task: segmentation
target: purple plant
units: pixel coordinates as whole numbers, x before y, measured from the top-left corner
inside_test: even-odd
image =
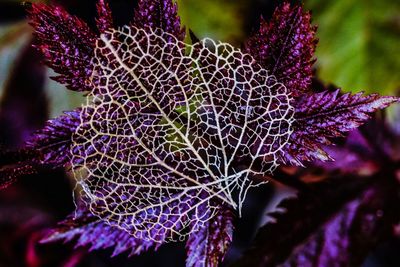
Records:
[[[114,255],[127,251],[133,256],[169,241],[186,240],[187,266],[216,266],[222,261],[232,240],[233,218],[241,208],[249,187],[264,183],[273,177],[273,170],[280,164],[303,166],[306,162],[315,160],[328,161],[331,157],[324,147],[367,121],[372,113],[399,100],[395,97],[382,97],[377,95],[343,94],[338,90],[314,91],[311,85],[316,26],[311,26],[311,15],[300,6],[281,5],[275,12],[270,22],[262,21],[259,29],[244,45],[243,52],[225,43],[193,39],[193,44],[185,44],[185,31],[181,26],[176,4],[169,0],[140,1],[131,25],[115,30],[110,8],[104,0],[98,2],[97,32],[93,31],[86,23],[57,6],[32,3],[29,9],[30,23],[34,29],[35,47],[42,52],[46,62],[58,75],[55,80],[66,85],[68,89],[85,93],[88,100],[86,105],[50,121],[30,139],[19,155],[18,165],[2,170],[1,183],[3,188],[22,173],[44,167],[49,168],[68,167],[77,179],[80,189],[77,211],[64,221],[45,238],[44,242],[77,239],[77,246],[89,246],[94,249],[114,247]],[[281,262],[285,255],[263,261],[259,259],[274,252],[274,246],[257,244],[255,256],[249,260],[256,264]],[[261,231],[272,243],[277,233],[267,227]],[[353,206],[349,205],[349,211],[354,213]],[[288,200],[287,209],[292,207]]]
[[[331,155],[338,160],[328,163],[318,164],[311,166],[306,170],[299,169],[290,173],[281,173],[287,180],[291,180],[291,185],[299,191],[297,196],[283,200],[278,207],[280,211],[269,214],[274,219],[260,229],[251,247],[234,266],[361,266],[369,255],[381,245],[393,242],[399,235],[400,210],[399,145],[398,118],[392,121],[388,120],[383,112],[362,127],[351,133],[345,142],[336,147],[327,148]],[[388,260],[388,266],[397,266]],[[381,261],[380,266],[387,266]]]

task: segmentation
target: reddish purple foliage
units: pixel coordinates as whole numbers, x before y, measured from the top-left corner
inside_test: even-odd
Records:
[[[114,25],[111,10],[107,1],[105,0],[100,0],[97,4],[97,9],[98,17],[96,20],[98,30],[102,33],[106,32],[106,30],[114,27]]]
[[[294,131],[290,138],[291,144],[286,147],[282,156],[286,162],[300,166],[302,162],[316,160],[314,159],[325,161],[331,159],[329,155],[323,150],[322,145],[330,145],[333,138],[342,137],[348,132],[356,128],[369,119],[371,114],[378,110],[386,107],[399,100],[395,97],[382,97],[376,94],[365,96],[361,93],[353,95],[349,93],[341,95],[340,90],[334,91],[327,91],[319,93],[309,93],[297,98],[294,103],[296,111],[293,127]]]
[[[46,124],[44,128],[35,133],[33,138],[27,142],[27,148],[38,152],[40,156],[39,160],[44,164],[56,167],[66,166],[70,161],[71,137],[80,122],[79,113],[79,109],[67,112],[55,119],[49,120]]]
[[[185,29],[181,27],[180,19],[177,13],[177,4],[170,0],[140,0],[137,8],[135,11],[134,21],[133,24],[139,28],[149,27],[154,29],[159,28],[164,30],[164,31],[173,35],[179,40],[183,41],[185,37]]]
[[[221,206],[217,215],[211,220],[201,229],[197,232],[191,235],[187,241],[186,246],[188,256],[186,262],[187,266],[204,267],[218,266],[222,261],[232,241],[233,230],[233,214],[229,207]]]
[[[245,45],[245,51],[252,55],[260,64],[271,72],[270,74],[275,75],[278,81],[283,82],[295,98],[303,93],[310,90],[311,79],[312,75],[312,66],[315,60],[313,59],[315,48],[317,41],[315,37],[316,27],[311,25],[311,16],[309,12],[304,12],[302,6],[295,6],[285,3],[278,8],[274,13],[270,23],[261,18],[260,30],[250,38]]]
[[[35,45],[39,51],[43,54],[47,65],[60,75],[54,78],[55,80],[66,85],[68,89],[79,91],[91,91],[89,79],[92,71],[91,62],[95,45],[96,36],[84,21],[67,13],[63,8],[56,6],[40,4],[32,4],[29,13],[30,23],[35,30],[34,34],[36,41]]]
[[[116,227],[109,225],[102,220],[93,215],[83,207],[79,207],[78,210],[69,216],[64,221],[59,223],[58,227],[50,231],[42,241],[44,243],[60,241],[69,241],[74,240],[76,244],[75,247],[85,247],[89,249],[89,251],[101,249],[112,248],[114,249],[112,256],[127,252],[131,255],[137,255],[152,248],[156,249],[162,244],[136,238],[127,232]]]

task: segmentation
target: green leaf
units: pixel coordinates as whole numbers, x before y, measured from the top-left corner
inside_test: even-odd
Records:
[[[306,2],[306,7],[312,10],[315,23],[319,25],[317,34],[320,39],[319,45],[316,51],[318,74],[324,81],[335,84],[350,91],[364,90],[368,92],[393,93],[400,85],[400,57],[400,25],[398,21],[400,10],[400,2],[387,0],[378,1],[332,0],[324,1],[310,0]]]

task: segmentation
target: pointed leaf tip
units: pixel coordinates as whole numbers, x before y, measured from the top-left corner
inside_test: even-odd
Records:
[[[259,63],[270,71],[272,75],[275,75],[279,81],[285,84],[295,98],[299,96],[304,92],[308,91],[311,84],[312,72],[312,66],[315,61],[313,58],[317,41],[315,36],[316,30],[316,26],[311,25],[311,16],[309,12],[304,12],[302,6],[296,5],[292,6],[288,3],[285,3],[276,9],[270,21],[268,22],[261,18],[259,30],[245,43],[245,51],[253,56]]]
[[[97,27],[100,33],[104,33],[109,29],[114,28],[114,26],[111,9],[107,0],[99,0],[97,3],[96,8],[97,6],[97,12],[98,16],[96,20]]]
[[[391,103],[399,102],[399,97],[387,96],[381,96],[377,94],[365,95],[362,93],[353,94],[349,93],[342,94],[338,88],[336,91],[324,91],[320,93],[305,94],[297,99],[295,105],[296,110],[295,115],[295,121],[293,124],[293,132],[290,137],[290,141],[283,151],[282,155],[283,161],[293,163],[298,165],[302,162],[317,160],[327,161],[332,159],[322,148],[323,145],[330,145],[333,138],[344,137],[346,133],[357,128],[366,122],[375,111],[388,107]]]
[[[35,41],[34,45],[43,56],[47,65],[59,74],[54,80],[66,85],[69,89],[77,91],[91,91],[89,78],[92,71],[91,61],[94,49],[96,37],[86,23],[80,19],[71,15],[61,7],[53,5],[38,4],[34,2],[28,10],[28,16],[30,25],[34,28],[34,33]]]
[[[216,216],[211,220],[206,223],[206,225],[197,232],[192,233],[186,243],[187,254],[186,267],[217,267],[222,262],[232,240],[233,232],[233,213],[231,209],[225,205],[221,205]]]
[[[172,34],[176,38],[182,42],[185,38],[185,30],[186,29],[182,28],[180,18],[178,14],[177,8],[177,4],[172,0],[140,0],[137,7],[135,11],[135,15],[133,25],[134,25],[140,28],[149,27],[154,30],[158,28],[168,33]]]

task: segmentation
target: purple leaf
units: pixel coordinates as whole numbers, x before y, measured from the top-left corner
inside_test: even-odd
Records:
[[[47,122],[44,128],[35,133],[27,143],[27,148],[39,152],[39,159],[41,163],[54,167],[58,167],[65,166],[70,163],[71,153],[70,151],[72,143],[72,136],[80,122],[79,113],[79,109],[75,110],[76,111],[65,112],[65,114],[58,117]]]
[[[87,24],[78,18],[67,13],[63,8],[56,6],[40,4],[33,4],[29,10],[29,14],[30,24],[34,27],[35,46],[43,55],[48,66],[52,68],[60,76],[54,77],[55,80],[66,85],[68,89],[79,91],[91,91],[89,79],[92,71],[91,59],[93,55],[96,37]]]
[[[284,200],[278,208],[284,211],[271,214],[273,221],[262,227],[259,231],[251,249],[246,252],[243,257],[235,266],[311,266],[315,267],[332,266],[359,266],[372,248],[381,240],[389,237],[392,233],[392,225],[398,221],[400,214],[391,207],[399,205],[399,185],[395,180],[377,180],[378,176],[368,179],[354,178],[347,176],[341,176],[329,181],[318,184],[311,191],[299,193],[299,197]]]
[[[353,95],[349,93],[344,94],[340,94],[340,90],[302,95],[295,103],[295,121],[293,124],[293,132],[290,138],[290,145],[286,146],[282,155],[285,161],[294,164],[301,165],[301,162],[310,161],[316,159],[324,161],[331,159],[329,155],[322,149],[321,145],[328,145],[332,144],[332,139],[338,137],[342,137],[348,132],[358,127],[367,121],[373,112],[382,109],[399,100],[398,98],[386,96],[382,97],[376,94],[364,96],[360,93]]]
[[[140,0],[137,9],[135,10],[134,25],[140,28],[150,27],[154,30],[158,28],[166,32],[171,34],[181,41],[185,40],[185,31],[181,24],[180,19],[177,12],[177,4],[172,0]]]
[[[111,9],[110,8],[107,0],[99,0],[97,4],[97,9],[98,17],[96,20],[98,30],[102,33],[107,32],[105,31],[114,27],[114,26]]]
[[[376,186],[367,190],[358,198],[348,203],[326,223],[304,242],[295,249],[290,257],[286,259],[284,263],[278,266],[286,267],[297,266],[313,266],[317,267],[332,266],[361,266],[365,258],[374,247],[380,242],[391,236],[392,232],[392,225],[396,220],[395,215],[389,206],[399,204],[399,200],[393,199],[393,192],[386,192],[387,188]]]
[[[312,73],[313,57],[317,41],[315,37],[316,27],[311,25],[311,16],[309,12],[304,12],[301,6],[291,6],[286,2],[275,11],[271,20],[269,23],[262,19],[259,31],[249,39],[245,45],[245,51],[252,55],[263,67],[270,71],[270,74],[275,75],[278,81],[283,83],[294,96],[299,96],[304,92],[308,90],[311,83]]]
[[[324,162],[318,161],[313,163],[313,166],[317,166],[325,170],[330,171],[337,171],[343,173],[351,173],[360,175],[367,172],[372,173],[378,168],[377,164],[374,159],[376,153],[373,149],[367,142],[358,129],[357,130],[351,131],[344,141],[344,143],[341,143],[334,146],[324,146],[323,149],[332,157],[334,161]],[[367,123],[367,124],[371,123],[371,120]]]
[[[232,240],[233,230],[233,214],[229,207],[221,205],[216,216],[205,224],[203,228],[196,232],[191,234],[186,244],[186,247],[188,256],[186,262],[186,266],[201,267],[209,267],[218,266],[222,261]]]
[[[60,241],[68,242],[74,240],[76,244],[76,247],[87,247],[90,251],[100,249],[115,248],[112,255],[115,256],[124,252],[129,252],[129,255],[137,255],[151,248],[157,249],[162,244],[157,242],[146,241],[142,239],[138,239],[129,233],[115,226],[108,225],[106,222],[94,216],[88,211],[81,207],[74,213],[67,217],[67,219],[60,223],[58,227],[52,230],[42,239],[41,243],[46,243]]]

